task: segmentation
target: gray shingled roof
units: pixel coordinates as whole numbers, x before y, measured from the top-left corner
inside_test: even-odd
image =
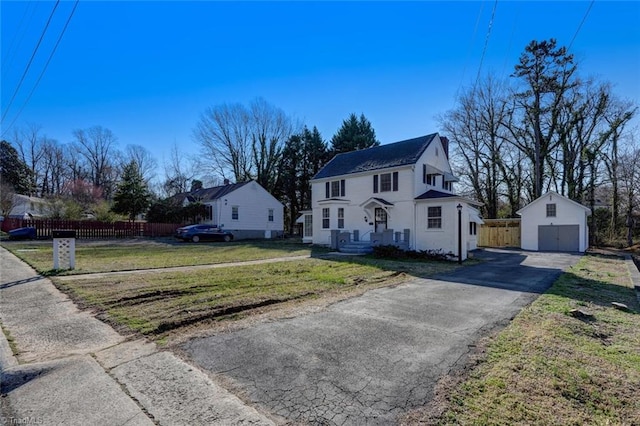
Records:
[[[370,148],[339,154],[337,155],[318,172],[313,179],[319,179],[355,173],[382,169],[393,167],[415,164],[419,158],[438,133],[434,133],[425,136]]]
[[[447,193],[435,190],[428,190],[428,191],[422,194],[415,198],[416,200],[421,199],[431,199],[444,198],[459,197],[459,195],[455,194]]]
[[[219,186],[208,188],[204,188],[191,192],[180,194],[177,196],[186,197],[192,202],[197,201],[205,202],[214,200],[219,199],[229,193],[232,192],[249,183],[250,182],[244,182]]]

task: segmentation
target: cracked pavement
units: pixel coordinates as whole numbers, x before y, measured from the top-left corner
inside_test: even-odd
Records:
[[[181,347],[193,362],[224,382],[244,400],[280,419],[282,423],[325,424],[330,425],[393,424],[400,415],[413,408],[422,406],[431,399],[436,381],[464,361],[471,345],[496,327],[503,326],[540,293],[546,290],[562,271],[579,260],[580,254],[539,253],[505,250],[484,250],[477,254],[488,261],[430,279],[414,279],[398,287],[373,290],[359,297],[338,303],[321,312],[257,325],[243,330],[192,340]]]

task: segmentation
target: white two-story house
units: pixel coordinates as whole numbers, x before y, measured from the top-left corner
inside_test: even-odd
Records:
[[[425,136],[371,148],[336,155],[312,180],[312,210],[304,212],[300,220],[304,225],[304,240],[316,244],[333,246],[339,249],[341,244],[352,241],[368,242],[373,245],[392,244],[413,250],[440,250],[458,256],[458,244],[461,244],[462,260],[466,259],[468,250],[476,249],[477,224],[482,223],[476,208],[480,203],[454,194],[453,185],[458,180],[452,173],[448,155],[448,140],[436,133]]]

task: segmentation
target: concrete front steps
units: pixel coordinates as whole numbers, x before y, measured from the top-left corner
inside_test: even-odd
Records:
[[[357,254],[369,254],[373,252],[373,248],[369,242],[363,241],[353,241],[346,244],[339,249],[340,253]]]

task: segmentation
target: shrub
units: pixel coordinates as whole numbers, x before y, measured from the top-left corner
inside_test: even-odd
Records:
[[[377,258],[394,259],[426,260],[450,260],[457,257],[451,252],[445,253],[442,249],[430,250],[422,250],[418,251],[410,250],[404,250],[396,246],[390,245],[385,245],[381,246],[373,246],[373,256]]]

